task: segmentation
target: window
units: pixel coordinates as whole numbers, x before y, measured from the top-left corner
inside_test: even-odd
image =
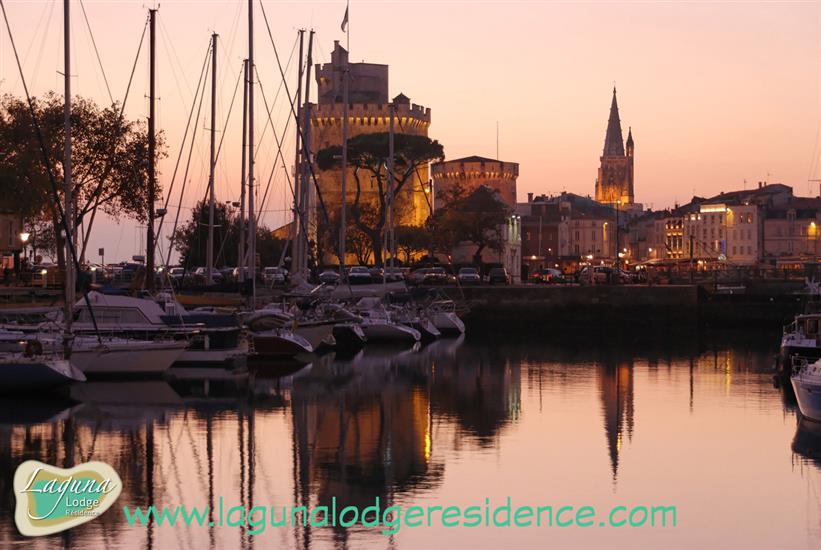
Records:
[[[737,253],[737,248],[735,245],[732,247],[732,251],[733,255],[736,255]]]
[[[593,230],[591,233],[591,239],[594,243],[596,240],[596,230]]]
[[[749,246],[747,248],[747,253],[748,255],[752,255],[752,248],[753,247]]]

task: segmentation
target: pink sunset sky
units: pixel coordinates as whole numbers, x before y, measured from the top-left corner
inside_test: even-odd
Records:
[[[797,194],[818,195],[819,155],[819,66],[821,62],[821,5],[816,3],[570,2],[354,1],[350,7],[351,60],[390,64],[390,94],[406,93],[412,101],[433,109],[430,136],[442,142],[449,159],[473,154],[496,157],[496,124],[500,125],[500,158],[520,163],[519,201],[529,192],[592,194],[615,80],[624,132],[631,126],[636,144],[636,200],[657,209],[688,201],[693,194],[710,195],[767,180],[793,186]],[[166,134],[169,156],[160,163],[160,181],[168,188],[211,32],[219,32],[218,127],[223,129],[247,45],[247,1],[169,1],[161,3],[158,15],[158,125]],[[72,2],[73,93],[109,103],[109,97],[81,7],[87,16],[113,98],[122,101],[149,5],[141,1],[98,1]],[[258,0],[255,5],[256,60],[262,85],[257,95],[257,176],[261,194],[270,187],[262,222],[276,228],[289,216],[290,193],[286,179],[293,157],[293,125],[284,137],[285,162],[276,161],[276,147],[262,96],[267,97],[277,135],[282,135],[289,109]],[[52,89],[62,93],[62,1],[6,0],[6,8],[30,88],[38,95]],[[290,57],[298,28],[315,28],[314,63],[329,62],[334,40],[345,40],[340,27],[346,2],[263,2],[283,64]],[[241,90],[227,125],[217,173],[218,200],[239,200]],[[106,248],[106,261],[124,259],[140,251],[142,230],[131,220],[105,221],[96,228],[88,250]],[[183,208],[204,196],[207,180],[209,94],[200,114]],[[130,118],[147,116],[147,51],[142,50],[126,110]],[[0,34],[0,93],[23,94],[5,27]],[[288,90],[295,90],[295,60],[288,69]],[[176,189],[170,201],[170,220],[180,202]]]

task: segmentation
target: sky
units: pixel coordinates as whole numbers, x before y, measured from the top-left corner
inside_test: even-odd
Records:
[[[821,121],[821,4],[806,2],[709,2],[353,1],[349,9],[351,60],[390,64],[390,96],[402,93],[433,111],[429,135],[443,143],[448,159],[471,155],[497,157],[497,122],[499,126],[499,158],[519,163],[518,200],[526,200],[527,192],[593,194],[614,82],[617,88],[623,131],[632,126],[635,143],[635,200],[656,209],[686,202],[695,194],[707,196],[767,181],[792,185],[796,194],[817,196],[821,177],[819,132]],[[183,147],[183,135],[212,31],[219,34],[217,93],[217,140],[223,143],[216,174],[217,200],[236,201],[239,197],[242,92],[231,101],[248,46],[247,0],[168,0],[159,5],[157,42],[158,126],[165,132],[169,156],[160,163],[160,182],[168,190],[180,150],[184,149],[163,231],[167,235],[179,205],[181,222],[206,191],[208,167],[209,93],[197,119],[193,152],[182,202],[178,196],[190,141]],[[315,28],[314,63],[329,62],[334,40],[346,40],[340,28],[345,1],[263,2],[268,28],[258,0],[254,1],[256,58],[260,84],[256,91],[257,179],[260,194],[269,189],[261,222],[277,228],[289,215],[289,179],[293,156],[293,125],[286,126],[290,109],[287,98],[296,88],[296,34],[298,28]],[[72,92],[105,104],[123,99],[150,5],[142,0],[72,2]],[[63,6],[59,0],[4,0],[29,87],[35,95],[63,88]],[[94,231],[88,249],[106,248],[106,261],[125,259],[140,251],[143,231],[133,220],[103,220]],[[137,64],[126,107],[126,115],[134,119],[148,116],[147,39]],[[24,93],[5,28],[0,33],[0,93]],[[286,71],[287,93],[279,74],[268,27]],[[277,140],[283,141],[284,160],[277,156]]]

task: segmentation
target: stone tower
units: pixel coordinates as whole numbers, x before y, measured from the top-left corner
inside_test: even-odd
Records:
[[[350,77],[349,86],[349,138],[364,134],[389,132],[390,102],[388,91],[388,65],[359,62],[349,64]],[[335,40],[330,64],[316,65],[316,79],[318,87],[318,103],[311,106],[311,150],[313,154],[324,148],[342,143],[342,92],[344,68],[348,61],[348,52]],[[395,198],[397,209],[395,213],[397,225],[422,225],[430,214],[429,169],[426,165],[420,167]],[[395,107],[394,127],[396,133],[427,136],[431,118],[431,110],[411,102],[409,98],[400,93],[392,101]],[[317,180],[326,209],[337,214],[341,209],[341,170],[316,171]],[[362,200],[376,204],[378,197],[377,188],[366,174],[360,173]],[[347,174],[347,204],[352,205],[355,199],[356,189],[354,170],[350,167]],[[320,207],[315,196],[311,201],[315,208]]]
[[[634,146],[631,129],[629,130],[626,145],[623,141],[615,87],[614,87],[609,119],[605,139],[603,153],[601,157],[595,189],[595,196],[596,200],[603,203],[625,207],[634,203]]]

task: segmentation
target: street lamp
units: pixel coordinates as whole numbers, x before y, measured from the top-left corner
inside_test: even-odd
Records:
[[[23,244],[27,244],[28,240],[30,239],[31,235],[29,232],[23,232],[21,233],[20,234],[20,239]]]

